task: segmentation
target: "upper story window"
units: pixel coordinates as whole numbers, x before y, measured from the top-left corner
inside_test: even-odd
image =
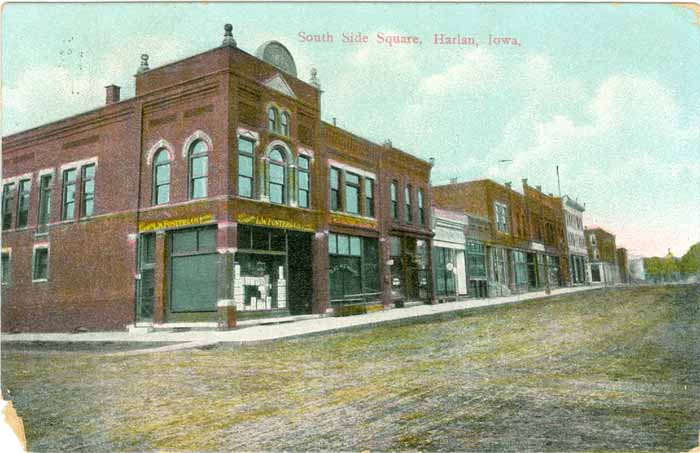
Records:
[[[278,126],[279,116],[278,110],[274,107],[269,107],[268,110],[268,130],[275,132],[278,130]]]
[[[282,151],[275,147],[269,154],[269,198],[272,203],[283,204],[286,202],[286,163]]]
[[[310,183],[309,179],[310,163],[310,158],[301,154],[298,158],[297,174],[298,194],[298,206],[304,208],[310,207]]]
[[[18,202],[17,223],[16,227],[19,228],[26,227],[28,222],[29,210],[29,205],[31,185],[31,179],[23,179],[19,181],[18,188]]]
[[[81,212],[82,217],[88,217],[94,215],[95,169],[95,165],[93,164],[83,166],[81,175],[82,189]]]
[[[280,116],[280,133],[286,136],[289,136],[290,126],[290,117],[288,113],[286,112],[282,112]]]
[[[2,230],[9,230],[12,226],[13,207],[14,191],[14,187],[15,183],[7,183],[3,185],[2,202]]]
[[[73,219],[75,215],[75,205],[76,183],[77,171],[74,167],[73,169],[67,169],[63,171],[62,201],[61,220],[66,220]]]
[[[189,199],[207,198],[208,173],[208,148],[206,144],[203,140],[197,140],[191,145],[188,153],[189,157]]]
[[[424,196],[423,189],[419,187],[417,197],[418,195],[418,214],[419,214],[418,218],[420,225],[424,225],[426,221],[425,217],[424,200]]]
[[[154,159],[153,176],[153,186],[152,203],[155,205],[164,204],[169,202],[170,188],[170,157],[168,151],[165,149],[160,149],[156,154]]]
[[[253,197],[254,178],[254,149],[255,143],[254,141],[243,137],[239,137],[238,142],[238,174],[237,187],[238,195],[242,197],[251,198]]]
[[[369,178],[365,178],[364,182],[365,204],[365,210],[364,214],[369,217],[374,217],[374,180]]]
[[[7,285],[10,281],[10,254],[8,253],[2,252],[2,259],[1,263],[2,269],[2,279],[1,281],[2,285]]]
[[[48,247],[38,247],[34,249],[33,257],[32,280],[35,281],[46,281],[48,278],[49,252]]]
[[[398,220],[398,201],[397,194],[398,182],[394,180],[391,184],[390,188],[391,208],[391,215],[393,220]]]
[[[412,203],[412,188],[409,184],[405,188],[404,200],[405,202],[405,214],[406,222],[410,224],[413,220]]]
[[[508,231],[507,218],[507,205],[500,203],[495,203],[494,205],[496,224],[497,231],[505,233],[509,232]]]
[[[53,175],[49,174],[45,174],[40,177],[39,192],[39,205],[37,221],[39,232],[43,232],[50,219],[51,195]]]
[[[330,182],[330,210],[334,211],[338,211],[341,209],[340,190],[340,170],[334,167],[331,167],[329,176]]]
[[[347,172],[345,174],[345,211],[352,214],[360,214],[360,176]]]

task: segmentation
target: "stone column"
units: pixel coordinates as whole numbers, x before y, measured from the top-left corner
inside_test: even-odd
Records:
[[[218,253],[217,274],[217,303],[232,303],[234,282],[233,279],[233,265],[237,242],[237,225],[235,222],[223,221],[218,223],[217,238],[217,249]]]
[[[154,292],[154,301],[153,320],[154,324],[161,324],[166,322],[166,317],[167,297],[166,293],[167,285],[166,278],[167,274],[166,269],[167,265],[166,240],[166,236],[164,231],[156,231],[155,259]]]
[[[391,267],[388,263],[391,258],[390,255],[390,239],[387,237],[381,237],[379,240],[379,260],[381,297],[382,303],[385,308],[390,308],[393,304],[391,293]]]
[[[288,167],[288,195],[289,205],[293,207],[297,207],[297,166],[294,164],[289,164]]]
[[[259,185],[259,196],[260,200],[265,201],[269,201],[268,185],[269,171],[268,159],[266,156],[262,156],[258,162],[258,166],[259,170],[258,172],[259,178],[258,177]]]

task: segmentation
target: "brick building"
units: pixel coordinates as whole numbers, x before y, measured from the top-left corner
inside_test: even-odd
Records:
[[[150,68],[145,54],[137,73],[135,97],[120,101],[118,86],[106,87],[106,106],[3,138],[3,245],[2,330],[61,331],[77,329],[122,329],[133,323],[156,324],[215,320],[217,305],[235,305],[243,317],[326,312],[334,303],[380,303],[387,307],[397,301],[434,299],[431,280],[430,181],[431,164],[393,147],[389,142],[380,146],[320,120],[320,85],[314,72],[308,84],[297,77],[294,60],[282,43],[265,42],[254,56],[238,48],[228,25],[222,46],[157,68]]]
[[[597,226],[586,227],[584,231],[589,260],[589,271],[591,278],[591,283],[596,284],[615,284],[619,282],[619,273],[617,263],[617,259],[615,239],[614,235]]]
[[[629,284],[631,279],[629,267],[628,252],[626,248],[617,248],[616,252],[616,256],[619,274],[619,282],[625,284]]]
[[[567,260],[563,251],[563,215],[559,198],[544,194],[539,187],[533,188],[523,179],[523,194],[513,190],[510,183],[501,185],[491,180],[486,179],[432,187],[434,204],[437,208],[456,210],[489,220],[490,237],[483,241],[488,271],[488,296],[505,295],[560,285],[567,279]]]
[[[568,283],[575,286],[590,283],[590,277],[588,274],[588,256],[585,239],[583,221],[583,214],[585,207],[576,200],[566,195],[562,196],[562,204],[566,234],[566,243],[569,273]]]

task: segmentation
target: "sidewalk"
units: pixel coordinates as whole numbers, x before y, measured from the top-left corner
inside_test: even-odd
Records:
[[[284,324],[258,325],[228,331],[208,330],[173,332],[164,332],[132,333],[124,331],[108,332],[92,332],[76,334],[70,333],[40,333],[2,334],[2,342],[86,342],[175,343],[170,345],[155,348],[117,353],[123,355],[151,352],[164,352],[190,348],[206,347],[221,343],[243,344],[283,339],[312,334],[325,333],[354,327],[375,325],[385,322],[424,317],[444,313],[463,311],[479,307],[516,303],[522,301],[602,288],[588,286],[556,289],[548,296],[542,291],[512,296],[484,299],[477,299],[433,305],[421,305],[404,308],[387,310],[361,315],[345,317],[325,317],[301,320]]]

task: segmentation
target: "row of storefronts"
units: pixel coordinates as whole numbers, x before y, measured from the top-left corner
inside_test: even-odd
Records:
[[[120,101],[118,86],[108,86],[105,107],[3,138],[3,182],[2,329],[6,331],[49,331],[122,329],[129,325],[155,325],[216,320],[220,306],[235,306],[240,317],[281,316],[332,312],[341,307],[358,304],[383,308],[467,297],[491,297],[558,286],[569,282],[569,258],[561,238],[561,215],[556,199],[526,186],[523,195],[487,180],[467,185],[431,187],[432,160],[421,159],[394,147],[389,140],[380,145],[321,120],[321,88],[315,72],[307,83],[299,78],[290,52],[279,42],[266,42],[255,56],[241,50],[229,36],[221,46],[160,68],[150,68],[145,57],[137,70],[135,97]],[[574,259],[574,281],[583,281],[580,264]]]

